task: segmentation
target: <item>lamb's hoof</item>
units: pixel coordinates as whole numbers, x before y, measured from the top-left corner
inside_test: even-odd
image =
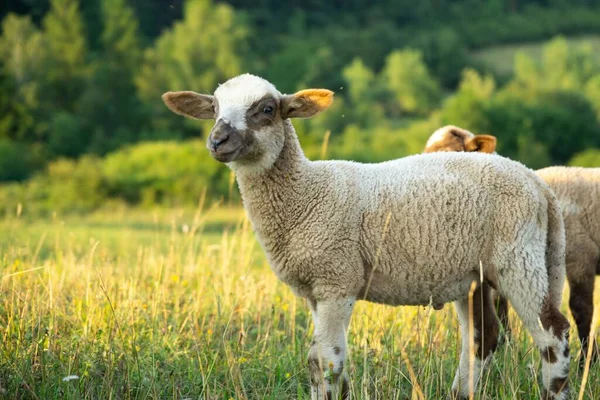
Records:
[[[581,351],[579,358],[578,367],[579,371],[583,371],[585,368],[587,357],[587,352],[586,352]],[[590,368],[599,362],[600,358],[597,348],[592,349],[592,354],[590,362]]]
[[[511,341],[511,333],[509,332],[501,332],[498,336],[497,348],[499,348],[504,346]]]
[[[569,398],[569,393],[568,389],[564,390],[559,393],[552,393],[544,389],[542,395],[542,400],[565,400]]]
[[[468,396],[464,396],[459,393],[458,392],[453,390],[449,395],[448,398],[448,400],[468,400]]]

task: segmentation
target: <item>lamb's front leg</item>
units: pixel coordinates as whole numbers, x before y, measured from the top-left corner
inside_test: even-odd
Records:
[[[341,388],[342,399],[351,399],[347,374],[343,371],[347,351],[346,334],[356,298],[346,298],[344,299],[321,301],[311,305],[315,327],[314,336],[309,353],[308,361],[311,384],[311,400],[330,400],[339,398],[338,392]]]
[[[496,317],[491,296],[491,288],[485,283],[477,288],[473,294],[472,314],[473,332],[469,326],[469,298],[462,299],[455,302],[455,306],[460,322],[462,345],[459,366],[455,376],[452,388],[453,392],[451,399],[469,399],[472,390],[474,394],[481,372],[489,362],[497,346],[499,326]],[[474,353],[472,369],[469,361],[471,350]],[[471,337],[472,335],[474,348],[471,349]]]

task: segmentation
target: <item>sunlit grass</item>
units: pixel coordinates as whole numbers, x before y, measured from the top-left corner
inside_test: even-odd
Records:
[[[211,209],[198,214],[192,210],[135,211],[40,221],[9,217],[0,224],[2,278],[0,286],[0,397],[17,398],[122,399],[126,398],[195,399],[307,399],[309,394],[306,360],[312,325],[305,301],[296,298],[271,272],[240,209]],[[419,389],[426,400],[446,398],[458,360],[460,342],[454,310],[449,304],[440,312],[427,307],[389,307],[359,302],[352,320],[349,337],[350,353],[349,368],[355,398],[384,399],[420,398]],[[482,376],[476,399],[539,399],[540,357],[531,340],[513,314],[514,337],[499,350],[488,372]],[[584,398],[600,398],[600,365],[592,365]],[[574,393],[578,392],[581,374],[572,363],[571,386]],[[576,339],[571,339],[573,355],[579,351]],[[67,376],[79,377],[65,382]]]

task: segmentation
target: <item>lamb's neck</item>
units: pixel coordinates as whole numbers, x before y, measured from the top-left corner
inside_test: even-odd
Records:
[[[297,208],[297,204],[302,201],[308,187],[307,172],[310,166],[310,162],[304,155],[292,124],[288,120],[284,122],[285,134],[284,144],[279,156],[271,168],[261,172],[244,173],[244,171],[236,171],[237,179],[245,209],[249,217],[256,229],[264,225],[259,221],[263,218],[268,218],[275,223],[277,227],[284,229],[293,222],[293,216],[289,213]]]

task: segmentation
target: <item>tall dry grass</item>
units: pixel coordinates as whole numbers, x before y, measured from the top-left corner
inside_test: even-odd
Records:
[[[77,218],[35,221],[10,216],[0,224],[0,259],[2,274],[0,288],[0,398],[66,399],[309,399],[308,374],[305,361],[313,326],[305,302],[276,280],[257,245],[248,222],[238,209],[211,209],[201,212],[170,211],[154,212],[128,211]],[[448,395],[460,350],[459,328],[451,305],[438,312],[429,307],[390,307],[358,302],[349,331],[350,358],[347,363],[352,380],[352,390],[356,399],[442,399]],[[540,399],[540,356],[521,324],[512,315],[513,335],[498,352],[473,394],[476,399]],[[600,399],[600,366],[594,363],[588,371],[582,399]],[[579,392],[582,375],[572,363],[571,386],[575,394]],[[574,356],[579,350],[576,339],[571,341]]]

